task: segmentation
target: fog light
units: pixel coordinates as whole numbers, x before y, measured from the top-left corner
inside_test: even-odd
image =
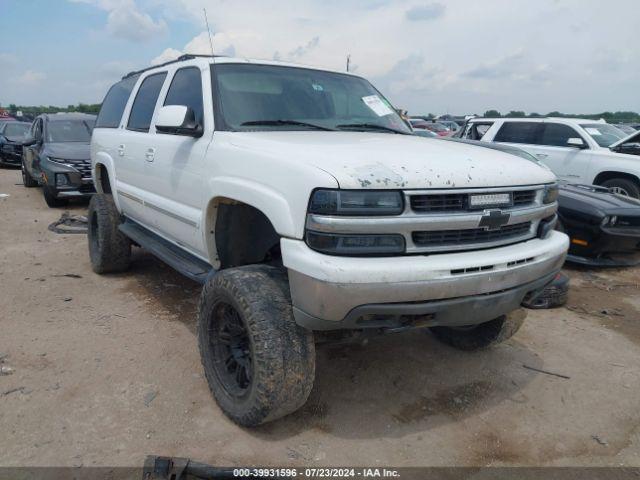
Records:
[[[57,187],[66,186],[69,184],[68,179],[66,174],[56,174],[55,178],[57,182],[55,182]]]

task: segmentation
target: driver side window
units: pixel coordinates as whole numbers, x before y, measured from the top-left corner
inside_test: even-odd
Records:
[[[549,146],[568,147],[568,140],[571,138],[582,138],[581,135],[568,125],[556,123],[544,123],[543,133],[540,142],[541,145]]]

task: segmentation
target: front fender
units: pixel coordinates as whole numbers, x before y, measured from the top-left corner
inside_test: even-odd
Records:
[[[96,152],[92,157],[92,177],[95,188],[98,193],[105,193],[103,187],[102,179],[100,176],[99,167],[106,169],[108,176],[109,183],[114,201],[118,210],[121,211],[119,200],[117,193],[115,171],[113,160],[109,154],[105,152]]]

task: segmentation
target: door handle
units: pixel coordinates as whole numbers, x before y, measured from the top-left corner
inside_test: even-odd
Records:
[[[125,154],[125,146],[124,144],[120,144],[118,147],[117,151],[119,156],[123,157]]]
[[[535,156],[541,159],[547,158],[548,156],[548,154],[541,153],[537,153],[536,155],[535,153]]]
[[[145,154],[145,159],[149,162],[153,162],[155,157],[155,148],[148,148]]]

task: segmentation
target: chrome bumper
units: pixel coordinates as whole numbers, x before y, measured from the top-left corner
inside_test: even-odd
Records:
[[[412,304],[500,294],[511,289],[513,298],[500,304],[511,309],[515,297],[522,297],[539,287],[538,283],[558,272],[564,262],[569,240],[564,234],[552,232],[546,240],[536,239],[509,246],[479,251],[422,256],[410,256],[383,258],[352,258],[326,256],[312,251],[303,242],[283,239],[281,245],[284,264],[288,269],[294,316],[299,324],[312,328],[314,323],[324,329],[353,328],[354,311],[369,315],[364,306],[384,305],[385,313],[391,315],[415,315]],[[473,317],[485,321],[482,311],[472,311]],[[468,324],[475,322],[465,319]],[[506,310],[496,316],[510,311]]]

